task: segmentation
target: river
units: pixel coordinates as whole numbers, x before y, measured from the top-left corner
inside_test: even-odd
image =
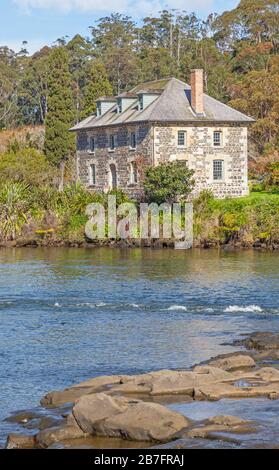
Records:
[[[216,355],[235,350],[232,346],[225,345],[240,335],[252,331],[279,331],[279,253],[266,253],[254,251],[240,251],[194,250],[188,251],[137,249],[114,249],[19,248],[0,250],[0,445],[4,443],[8,426],[1,421],[15,410],[36,406],[43,395],[53,389],[59,389],[97,375],[138,373],[165,368],[185,368]]]

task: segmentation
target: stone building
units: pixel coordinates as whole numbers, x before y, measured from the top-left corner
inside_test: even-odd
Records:
[[[77,178],[89,189],[106,191],[112,188],[120,188],[133,197],[139,197],[141,192],[141,182],[145,167],[169,161],[180,160],[195,171],[196,193],[204,189],[212,190],[216,197],[240,197],[248,194],[247,167],[247,128],[254,120],[203,93],[203,70],[192,70],[191,75],[191,86],[175,78],[169,78],[141,84],[129,92],[112,97],[102,97],[97,100],[97,113],[84,120],[70,130],[77,132]]]

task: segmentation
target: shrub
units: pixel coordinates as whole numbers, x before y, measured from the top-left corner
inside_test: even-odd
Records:
[[[1,237],[6,240],[15,240],[18,235],[20,235],[22,227],[27,221],[28,214],[30,213],[30,202],[28,199],[30,195],[29,187],[25,184],[21,183],[7,183],[1,188],[0,195],[0,221]]]
[[[5,153],[0,156],[0,184],[8,181],[15,182],[22,182],[31,185],[38,186],[44,184],[51,184],[56,176],[56,171],[47,161],[44,155],[37,150],[25,148],[26,149],[18,149],[14,151],[10,151]]]
[[[193,189],[195,182],[193,177],[194,171],[188,169],[184,162],[178,161],[161,164],[156,167],[151,167],[147,168],[143,185],[145,194],[148,201],[160,204],[165,202],[170,203],[176,202],[182,199],[186,199]]]

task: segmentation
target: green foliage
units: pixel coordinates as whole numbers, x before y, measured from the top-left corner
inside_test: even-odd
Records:
[[[264,184],[265,189],[269,189],[270,191],[277,192],[279,193],[279,161],[269,164],[268,169],[268,174],[265,179]]]
[[[26,148],[20,149],[20,147],[14,143],[11,147],[15,150],[13,151],[9,151],[1,155],[0,156],[0,184],[7,181],[20,182],[30,185],[42,185],[47,183],[50,184],[54,179],[56,175],[55,171],[48,162],[43,154],[32,148]]]
[[[48,111],[46,119],[45,152],[47,158],[54,166],[59,166],[61,162],[72,156],[75,150],[75,138],[73,134],[69,132],[69,128],[74,124],[74,116],[75,118],[72,84],[72,78],[69,69],[69,56],[67,50],[63,47],[57,47],[51,52],[49,60],[48,91]]]
[[[194,171],[187,168],[185,162],[176,161],[176,162],[165,163],[155,167],[151,167],[147,168],[143,185],[146,197],[149,202],[155,202],[159,204],[166,202],[171,203],[182,199],[186,199],[191,192],[194,186],[194,178],[193,180]]]
[[[28,203],[29,189],[27,185],[23,183],[7,183],[0,189],[0,228],[1,238],[7,240],[14,240],[21,232],[23,225],[27,222],[27,218],[30,211]]]
[[[198,197],[194,202],[194,231],[196,243],[206,244],[219,245],[236,241],[245,246],[249,246],[263,242],[272,245],[273,242],[278,243],[279,237],[279,195],[271,195],[259,192],[253,193],[249,197],[233,199],[216,200],[211,198],[207,200],[203,198],[202,204]]]
[[[96,110],[96,105],[95,100],[102,96],[108,96],[112,95],[113,91],[108,79],[104,65],[100,62],[94,61],[89,72],[87,80],[87,84],[84,89],[84,94],[82,114],[81,117],[85,118],[93,114]]]

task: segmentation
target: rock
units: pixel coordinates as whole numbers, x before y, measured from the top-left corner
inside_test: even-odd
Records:
[[[10,416],[4,419],[6,420],[3,421],[14,423],[24,424],[34,419],[41,418],[42,414],[38,411],[28,410],[24,411],[19,411],[14,413]]]
[[[28,423],[23,423],[23,427],[27,429],[36,429],[41,430],[46,429],[51,427],[55,427],[59,425],[61,425],[66,421],[63,419],[58,417],[50,416],[43,416],[40,418],[36,418],[27,422]]]
[[[237,340],[232,344],[239,345],[244,345],[247,349],[266,350],[279,350],[279,333],[261,332],[257,332],[251,334],[246,338],[242,340]]]
[[[187,436],[193,438],[215,438],[217,433],[228,432],[232,434],[244,434],[251,433],[255,432],[255,428],[251,427],[251,422],[243,420],[237,417],[231,416],[222,416],[216,416],[208,419],[204,426],[201,426],[194,428],[187,432]]]
[[[279,370],[271,367],[264,367],[260,369],[255,373],[255,377],[259,377],[261,379],[266,382],[279,382]]]
[[[209,363],[209,365],[222,369],[226,371],[230,371],[255,367],[255,362],[253,358],[247,355],[239,354],[233,354],[235,355],[230,355],[211,360]]]
[[[62,404],[67,403],[73,402],[82,396],[87,394],[94,393],[102,391],[107,388],[111,385],[115,384],[119,384],[123,380],[125,380],[125,376],[101,376],[89,380],[72,386],[62,391],[53,391],[47,394],[41,401],[41,406],[58,406]]]
[[[107,437],[120,437],[124,439],[143,441],[162,441],[169,440],[181,430],[189,425],[189,421],[181,415],[168,409],[160,404],[145,402],[138,400],[133,400],[123,397],[112,397],[100,392],[100,394],[82,396],[75,405],[73,409],[73,414],[76,421],[83,431],[95,435]]]
[[[279,395],[279,382],[275,383],[257,386],[249,386],[239,387],[232,384],[224,383],[203,385],[194,389],[194,400],[203,400],[214,401],[219,400],[223,398],[250,398],[265,397],[271,399],[276,399]]]
[[[131,440],[140,441],[157,441],[162,442],[171,440],[178,436],[179,432],[190,424],[189,420],[178,413],[172,411],[161,405],[154,403],[137,401],[133,403],[123,412],[105,420],[102,429],[103,435],[110,437],[120,437]]]
[[[170,395],[176,395],[181,394],[189,396],[193,396],[194,389],[197,385],[207,383],[213,383],[230,379],[230,375],[225,371],[214,367],[206,366],[198,366],[192,371],[178,371],[164,370],[132,377],[128,382],[111,388],[111,393],[132,394],[146,394],[151,396]]]
[[[127,398],[119,397],[114,398],[104,393],[98,393],[100,394],[85,395],[79,399],[73,408],[73,416],[76,422],[85,433],[95,434],[99,429],[99,423],[109,417],[122,412],[127,408],[129,401]],[[70,416],[69,419],[73,419]]]
[[[66,425],[64,426],[60,426],[54,427],[40,431],[36,436],[36,446],[40,448],[47,448],[53,444],[67,439],[75,439],[83,437],[86,437],[86,435],[77,425],[73,426]]]
[[[9,434],[7,440],[6,445],[6,449],[33,449],[35,446],[35,438],[34,436],[19,434]]]
[[[222,415],[218,416],[215,416],[208,419],[209,424],[213,424],[225,426],[230,426],[228,427],[234,426],[245,425],[251,423],[251,421],[243,420],[241,418],[233,416],[227,415]]]

